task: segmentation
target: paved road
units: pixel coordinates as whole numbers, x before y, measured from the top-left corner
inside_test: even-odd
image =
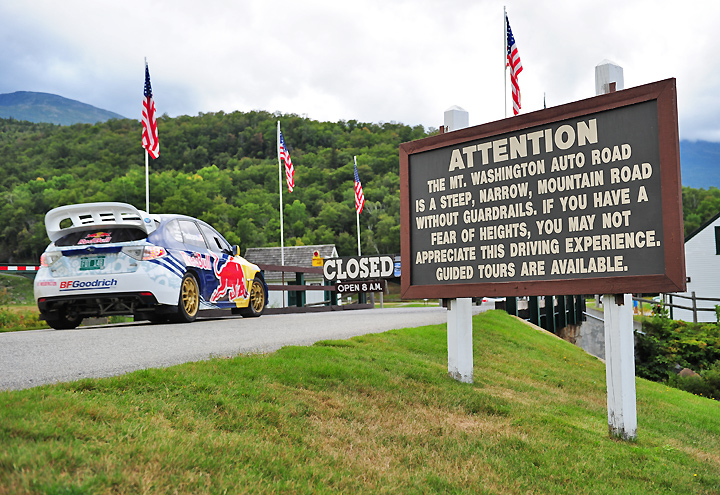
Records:
[[[22,389],[49,383],[73,381],[84,378],[114,376],[140,369],[167,366],[206,359],[215,356],[232,356],[243,353],[271,352],[287,345],[309,345],[319,340],[340,339],[399,328],[447,323],[447,310],[436,307],[418,308],[393,308],[286,315],[266,315],[256,319],[247,319],[232,317],[197,321],[191,324],[157,325],[138,323],[83,327],[73,330],[46,330],[0,333],[0,390]],[[474,314],[482,308],[473,306]]]

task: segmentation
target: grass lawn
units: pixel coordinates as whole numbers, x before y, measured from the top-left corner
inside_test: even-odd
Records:
[[[33,290],[33,279],[29,277],[12,273],[4,272],[0,274],[0,291],[4,296],[1,302],[5,304],[9,304],[24,306],[35,306]]]
[[[33,493],[53,494],[390,493],[567,494],[720,494],[720,403],[638,378],[638,442],[622,442],[608,436],[604,364],[571,344],[530,327],[498,310],[474,316],[474,384],[463,384],[448,378],[445,325],[398,330],[341,341],[324,341],[310,347],[287,347],[268,355],[249,355],[135,372],[123,376],[0,393],[0,494]]]
[[[0,333],[12,331],[48,328],[47,324],[39,319],[39,311],[34,301],[33,288],[33,280],[28,277],[11,273],[0,273]]]

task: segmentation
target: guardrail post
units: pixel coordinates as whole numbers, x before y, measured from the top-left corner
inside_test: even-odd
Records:
[[[305,291],[299,291],[295,293],[296,295],[296,307],[304,307],[306,303],[306,295]],[[304,274],[300,272],[296,272],[296,285],[305,285],[304,278]]]
[[[693,323],[697,323],[698,322],[698,318],[697,313],[698,313],[697,308],[697,303],[695,290],[691,292],[692,298],[692,303],[693,319]]]
[[[337,303],[337,295],[336,291],[324,291],[324,301],[329,301],[329,305],[333,306],[338,304]],[[327,280],[323,280],[323,285],[326,286],[331,286],[334,284],[333,283]]]
[[[530,322],[536,325],[540,326],[540,319],[539,296],[530,296],[528,299],[528,308],[529,314],[528,318]]]
[[[517,307],[517,298],[515,297],[507,297],[506,299],[505,308],[507,313],[514,316],[517,316],[518,312]]]
[[[554,334],[556,333],[555,308],[555,296],[545,296],[545,324],[544,328],[548,331]]]
[[[575,315],[576,319],[576,323],[581,323],[584,319],[583,315],[586,308],[585,299],[584,295],[575,296],[576,300],[576,313]]]
[[[567,296],[567,325],[575,325],[579,323],[577,319],[576,300],[576,296]]]
[[[558,329],[565,328],[568,324],[567,304],[566,304],[567,296],[557,296],[557,316],[556,325]]]

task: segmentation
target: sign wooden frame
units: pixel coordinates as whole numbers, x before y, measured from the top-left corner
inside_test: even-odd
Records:
[[[684,291],[686,287],[685,268],[676,84],[673,78],[646,85],[603,95],[572,103],[402,144],[399,151],[400,164],[402,277],[401,294],[403,298],[450,298],[480,296],[504,296],[623,293]],[[494,137],[540,126],[547,126],[604,112],[628,108],[647,102],[657,102],[657,137],[659,162],[655,173],[660,175],[660,208],[662,219],[662,233],[658,239],[663,245],[664,267],[661,272],[639,275],[613,275],[582,278],[565,278],[549,280],[532,279],[506,281],[496,280],[479,282],[471,281],[460,282],[456,280],[437,283],[415,283],[412,278],[417,252],[413,247],[411,234],[416,233],[412,215],[417,191],[411,191],[412,159],[422,153],[484,140],[489,142]],[[447,162],[439,164],[448,172]]]

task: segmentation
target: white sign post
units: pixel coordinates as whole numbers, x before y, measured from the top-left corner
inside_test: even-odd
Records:
[[[626,440],[633,440],[637,438],[637,420],[635,374],[633,321],[632,298],[630,294],[605,294],[603,299],[606,367],[608,426],[611,435]],[[597,95],[623,89],[624,85],[623,71],[621,67],[609,61],[605,60],[595,68]]]
[[[608,424],[610,435],[627,440],[633,440],[637,438],[637,420],[635,374],[632,298],[630,294],[606,294],[603,301],[604,317],[606,372]]]
[[[467,298],[448,299],[447,341],[448,345],[448,374],[462,383],[473,383],[473,347],[472,324],[472,298]],[[447,132],[469,127],[469,122],[468,112],[457,106],[453,106],[444,112],[444,124]]]
[[[472,322],[472,298],[456,298],[448,300],[448,318],[447,329],[448,351],[448,372],[451,377],[463,383],[473,383],[473,345]]]

